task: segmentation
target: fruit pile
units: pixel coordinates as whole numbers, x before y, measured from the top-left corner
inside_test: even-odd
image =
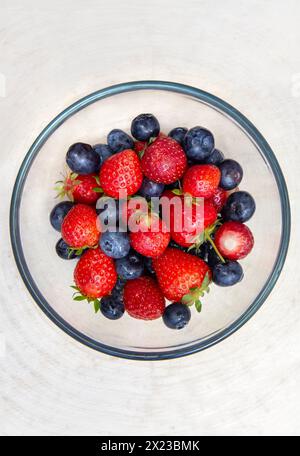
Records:
[[[107,144],[90,145],[82,143],[73,144],[66,153],[66,160],[69,170],[64,180],[56,183],[59,196],[67,196],[70,200],[58,203],[51,212],[50,219],[52,226],[61,233],[62,238],[56,243],[56,251],[61,259],[78,259],[74,272],[74,300],[93,302],[95,310],[112,320],[119,319],[126,312],[133,318],[151,320],[161,317],[168,328],[181,330],[191,319],[190,305],[195,305],[197,311],[201,310],[201,298],[208,290],[211,282],[224,287],[236,284],[243,278],[243,270],[239,261],[250,253],[254,243],[253,235],[245,224],[252,216],[255,210],[255,201],[249,193],[238,188],[243,176],[242,166],[234,160],[225,158],[222,152],[215,148],[214,137],[207,129],[197,126],[190,129],[178,127],[170,131],[168,136],[160,132],[159,122],[153,114],[140,114],[131,122],[131,136],[119,129],[112,130],[107,137]],[[175,198],[180,202],[179,211],[171,203],[168,218],[161,208],[155,211],[152,203],[155,198],[171,202]],[[134,219],[134,230],[129,222]]]

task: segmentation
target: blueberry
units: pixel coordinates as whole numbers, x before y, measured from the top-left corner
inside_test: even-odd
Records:
[[[219,186],[226,190],[230,190],[238,186],[242,179],[243,175],[243,170],[239,163],[234,160],[230,159],[225,159],[219,166],[221,173],[221,178]]]
[[[134,146],[134,142],[132,138],[126,133],[123,131],[119,129],[114,129],[108,134],[107,139],[108,145],[113,152],[116,153],[122,151],[126,149],[132,149]]]
[[[154,182],[150,180],[146,177],[144,177],[142,184],[139,190],[139,194],[146,198],[157,197],[161,195],[164,190],[164,184]]]
[[[100,159],[100,167],[101,167],[105,160],[114,154],[113,153],[113,152],[107,144],[97,144],[93,146],[94,151],[99,155]]]
[[[124,287],[126,283],[126,280],[120,277],[118,277],[116,284],[111,293],[111,297],[112,296],[116,299],[123,301],[123,293]]]
[[[106,231],[101,235],[99,243],[102,250],[106,255],[112,258],[117,259],[123,258],[127,256],[130,250],[130,243],[128,234],[123,232],[114,232]]]
[[[122,317],[124,313],[124,304],[121,300],[116,299],[112,296],[106,296],[101,299],[101,303],[100,308],[102,314],[107,318],[111,320],[116,320]]]
[[[188,323],[191,317],[191,313],[189,307],[184,304],[180,303],[172,303],[166,307],[162,317],[165,324],[168,328],[173,329],[181,329],[185,327]]]
[[[185,252],[189,249],[188,248],[181,246],[174,241],[172,239],[169,244],[169,247],[174,248],[176,248],[182,251],[186,251]]]
[[[71,250],[72,251],[69,250],[70,248],[65,242],[62,238],[57,242],[55,249],[56,247],[56,252],[59,257],[63,259],[68,260],[76,258],[79,258],[79,256],[78,254],[77,256],[75,252]]]
[[[137,140],[142,141],[146,141],[153,137],[157,137],[160,131],[160,126],[158,121],[153,114],[141,114],[134,118],[131,125],[131,133]]]
[[[82,143],[76,143],[69,147],[66,157],[66,161],[70,169],[74,172],[78,174],[89,174],[98,172],[100,167],[100,158],[99,156],[90,145]]]
[[[238,191],[231,194],[228,198],[224,207],[222,211],[222,216],[224,220],[236,221],[244,223],[250,219],[254,213],[256,208],[255,202],[252,196],[248,192],[244,191]]]
[[[206,260],[205,260],[210,267],[212,268],[216,265],[222,262],[220,258],[213,248],[212,246],[208,249],[207,253]]]
[[[224,287],[231,286],[241,281],[243,277],[243,270],[240,264],[236,261],[228,261],[225,263],[219,263],[214,266],[212,270],[213,282],[218,285]]]
[[[185,136],[188,131],[188,129],[184,127],[177,127],[173,129],[167,135],[177,141],[180,145],[183,145],[184,138]]]
[[[52,210],[50,214],[50,222],[54,229],[58,231],[60,231],[63,220],[64,219],[66,215],[74,205],[75,204],[69,201],[64,201],[59,203],[52,209]]]
[[[152,258],[148,257],[144,257],[144,261],[147,272],[151,275],[155,275],[155,272],[153,266]]]
[[[184,141],[184,148],[186,152],[188,158],[194,160],[198,161],[202,161],[206,159],[210,155],[214,148],[214,137],[210,131],[202,127],[196,126],[189,130],[185,136]]]
[[[205,159],[205,163],[208,164],[213,164],[217,166],[224,160],[224,155],[220,150],[216,149],[214,149],[209,156]]]
[[[103,227],[114,226],[118,227],[119,215],[119,201],[109,197],[104,196],[99,199],[96,206],[96,211],[99,216],[99,218]]]
[[[141,256],[133,251],[132,251],[124,258],[116,260],[116,270],[118,275],[122,278],[128,280],[134,279],[139,277],[143,274],[144,270],[144,266],[143,261]]]
[[[203,242],[198,248],[190,250],[189,253],[194,255],[197,256],[205,261],[207,261],[208,256],[211,249],[211,244],[207,241],[208,242]]]

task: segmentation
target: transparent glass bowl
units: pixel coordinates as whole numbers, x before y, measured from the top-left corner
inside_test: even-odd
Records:
[[[265,140],[257,130],[244,116],[231,106],[217,97],[198,89],[177,83],[158,81],[140,81],[121,84],[100,90],[76,102],[61,113],[43,130],[26,155],[16,180],[11,203],[10,225],[12,246],[19,271],[31,295],[47,316],[69,335],[92,348],[108,354],[126,358],[148,360],[175,358],[202,350],[224,339],[243,325],[261,306],[272,289],[282,269],[288,246],[290,230],[290,215],[288,195],[283,175],[274,154]],[[106,134],[113,128],[129,129],[132,118],[142,112],[152,112],[158,117],[162,131],[167,133],[173,127],[202,125],[211,130],[215,137],[216,147],[222,150],[226,157],[239,161],[244,169],[244,177],[240,187],[250,192],[255,198],[257,207],[255,216],[247,223],[255,235],[255,247],[249,256],[242,261],[245,277],[241,283],[227,289],[212,285],[210,293],[203,300],[203,310],[199,315],[193,307],[191,321],[184,330],[176,331],[166,328],[161,319],[150,322],[135,320],[126,315],[122,319],[115,321],[106,320],[101,313],[94,314],[92,306],[85,302],[73,302],[71,286],[73,279],[74,261],[63,261],[55,254],[55,245],[60,235],[49,225],[49,214],[55,203],[53,185],[65,168],[65,153],[70,144],[81,141],[93,144],[105,141]]]

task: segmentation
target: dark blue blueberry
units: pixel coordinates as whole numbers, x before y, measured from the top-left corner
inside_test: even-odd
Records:
[[[144,261],[146,269],[150,275],[155,275],[155,272],[153,266],[152,258],[148,257],[144,257]]]
[[[205,163],[208,164],[213,164],[217,166],[224,160],[224,155],[220,150],[216,149],[214,149],[209,156],[205,159]]]
[[[127,257],[120,259],[116,260],[115,265],[116,263],[116,270],[118,275],[122,278],[128,280],[134,279],[139,277],[143,274],[144,270],[144,265],[142,257],[137,253],[131,251]]]
[[[210,131],[202,127],[196,126],[189,130],[185,136],[184,141],[184,147],[187,157],[190,159],[198,161],[202,161],[206,159],[210,155],[214,148],[214,137]]]
[[[124,232],[114,232],[106,231],[101,235],[99,243],[102,250],[106,255],[112,258],[117,259],[123,258],[127,256],[130,250],[130,243],[128,234]]]
[[[227,220],[241,222],[243,223],[249,220],[255,212],[256,206],[254,198],[246,191],[238,191],[231,194],[228,198],[224,207],[222,211],[222,216],[224,220],[229,221]]]
[[[100,308],[102,314],[107,318],[111,320],[116,320],[122,317],[124,313],[124,306],[123,302],[117,299],[116,299],[112,296],[106,296],[101,299],[101,303]]]
[[[100,159],[100,167],[101,167],[105,160],[114,154],[113,153],[113,152],[107,144],[97,144],[93,146],[94,151],[99,155]]]
[[[168,328],[172,329],[176,329],[178,330],[183,328],[187,325],[190,320],[191,316],[191,312],[188,306],[184,304],[180,303],[172,303],[166,307],[162,317],[165,324]]]
[[[123,131],[119,129],[114,129],[108,134],[107,139],[107,141],[108,145],[113,152],[116,153],[122,151],[126,149],[132,149],[134,146],[134,142],[132,138],[126,133]]]
[[[181,246],[174,241],[172,239],[169,244],[169,247],[174,248],[176,248],[182,251],[183,251],[187,252],[188,248]]]
[[[241,265],[236,261],[228,261],[225,263],[219,263],[214,266],[212,270],[213,282],[218,285],[225,287],[234,285],[242,280],[243,276],[243,270]]]
[[[96,210],[100,220],[103,227],[106,226],[112,227],[113,226],[118,227],[119,211],[119,201],[109,197],[104,196],[97,201]]]
[[[111,293],[111,297],[112,296],[116,299],[123,301],[123,293],[124,287],[126,283],[126,280],[121,278],[122,277],[118,277],[116,284]]]
[[[50,214],[50,222],[54,229],[58,231],[60,231],[63,220],[64,219],[66,215],[74,205],[75,204],[69,201],[64,201],[59,203],[52,209],[52,210]]]
[[[207,241],[208,242],[203,242],[199,247],[191,250],[189,250],[189,253],[194,255],[197,256],[205,261],[207,261],[208,255],[211,249],[211,244]]]
[[[73,251],[69,249],[71,248],[65,243],[66,242],[62,239],[60,239],[57,243],[55,249],[56,247],[56,252],[59,257],[63,259],[68,260],[76,258],[79,258],[79,255],[75,255],[77,254]]]
[[[188,131],[188,129],[184,127],[177,127],[173,129],[167,135],[177,141],[180,145],[183,145],[184,138],[185,136]]]
[[[89,174],[98,172],[100,167],[100,157],[90,145],[82,143],[76,143],[69,147],[66,157],[66,161],[70,169],[74,172],[78,174]]]
[[[146,198],[157,197],[161,195],[164,190],[164,184],[160,183],[157,183],[150,180],[146,177],[144,177],[142,184],[139,190],[139,194]]]
[[[146,141],[153,137],[157,137],[160,131],[160,126],[158,121],[153,114],[141,114],[133,119],[131,126],[131,133],[133,137],[140,141]]]
[[[219,186],[226,190],[230,190],[238,186],[242,179],[243,175],[243,170],[239,163],[234,160],[230,159],[225,159],[219,166],[221,173],[221,178]]]

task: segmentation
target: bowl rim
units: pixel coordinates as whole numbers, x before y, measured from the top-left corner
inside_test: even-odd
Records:
[[[197,88],[180,83],[156,80],[145,80],[117,84],[96,91],[78,100],[65,109],[59,114],[42,130],[29,149],[22,163],[16,178],[12,194],[10,209],[10,235],[13,253],[20,274],[29,292],[34,300],[43,311],[57,326],[74,339],[91,348],[109,355],[136,360],[160,360],[177,358],[195,353],[208,348],[222,341],[240,328],[254,315],[264,302],[274,287],[278,279],[284,264],[288,249],[291,225],[291,218],[288,191],[283,174],[274,153],[268,143],[257,129],[243,114],[226,102],[212,94]],[[281,203],[282,227],[280,244],[276,260],[267,281],[255,299],[241,316],[227,327],[206,339],[186,347],[167,350],[163,352],[149,351],[142,352],[112,347],[92,339],[74,328],[53,309],[40,292],[30,272],[26,262],[22,246],[20,230],[20,207],[23,189],[30,168],[36,156],[44,144],[57,128],[70,117],[91,104],[102,99],[123,93],[139,90],[165,90],[194,97],[224,113],[239,125],[257,145],[271,168],[277,184]]]

